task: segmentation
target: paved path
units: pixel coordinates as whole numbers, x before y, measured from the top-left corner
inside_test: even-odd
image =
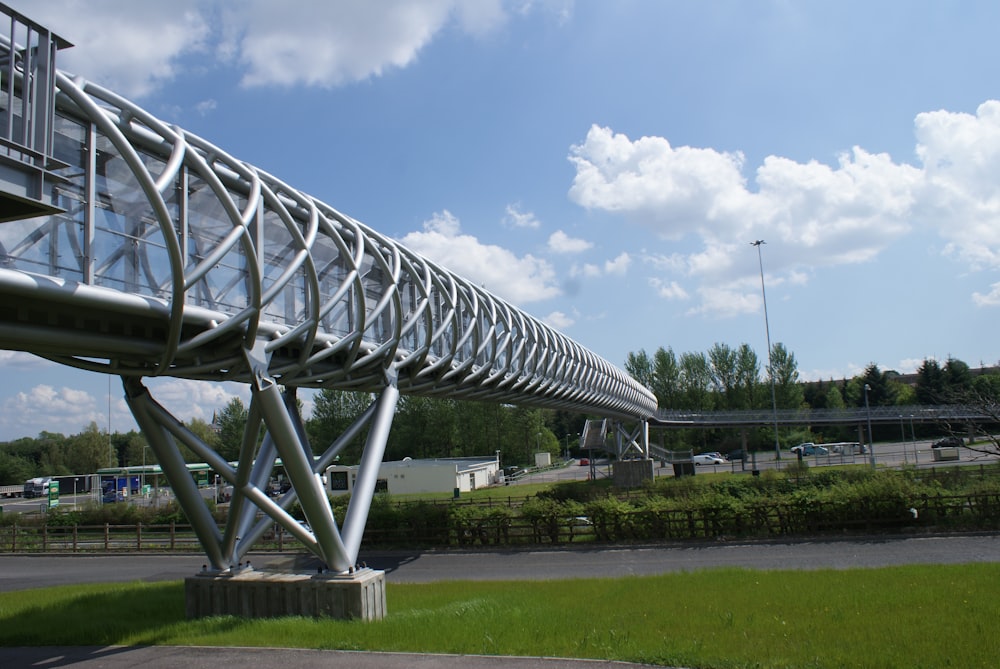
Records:
[[[257,649],[197,647],[157,647],[90,647],[0,648],[0,665],[6,669],[20,669],[30,667],[88,669],[219,669],[224,666],[245,669],[631,669],[649,665],[589,660],[573,660],[554,658],[533,658],[333,651],[290,649]]]

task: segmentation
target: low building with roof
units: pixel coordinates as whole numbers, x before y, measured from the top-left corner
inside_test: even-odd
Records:
[[[438,492],[458,494],[502,483],[498,457],[494,456],[427,459],[413,459],[408,457],[401,460],[381,463],[375,490],[396,495]],[[332,495],[352,494],[358,473],[358,465],[333,465],[325,471],[325,481],[328,492]]]

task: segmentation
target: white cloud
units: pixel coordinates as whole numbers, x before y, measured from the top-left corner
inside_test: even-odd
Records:
[[[35,386],[26,392],[20,392],[5,399],[0,414],[0,424],[7,433],[19,432],[24,436],[33,436],[43,431],[67,434],[74,434],[83,430],[92,422],[96,422],[102,429],[106,428],[108,417],[106,411],[102,411],[96,399],[85,391],[66,387],[57,388],[44,384]]]
[[[520,257],[508,250],[495,245],[483,244],[475,237],[461,233],[459,220],[447,211],[443,211],[425,223],[423,232],[411,232],[400,240],[405,246],[471,282],[482,286],[490,292],[516,305],[521,305],[550,298],[561,293],[555,282],[555,272],[549,263],[530,254]]]
[[[665,282],[653,276],[649,281],[650,285],[656,292],[658,296],[668,300],[687,300],[691,296],[675,281]]]
[[[195,418],[211,423],[214,413],[225,407],[233,397],[239,396],[245,405],[249,405],[249,389],[248,385],[229,382],[219,383],[172,378],[145,380],[153,398],[179,419],[183,421]]]
[[[989,307],[1000,306],[1000,282],[991,284],[989,292],[986,293],[974,292],[972,296],[972,300],[977,306],[984,307]]]
[[[1000,200],[996,188],[996,176],[1000,171],[1000,101],[986,101],[972,114],[938,111],[919,114],[915,120],[917,166],[896,162],[887,154],[874,154],[856,146],[839,156],[835,165],[768,156],[754,172],[754,191],[743,178],[743,155],[706,149],[672,146],[665,138],[644,137],[634,141],[605,127],[593,126],[582,143],[571,148],[570,159],[577,171],[568,196],[582,207],[618,214],[653,229],[662,238],[697,248],[669,254],[643,252],[640,259],[661,273],[650,287],[669,296],[677,295],[678,278],[696,282],[700,303],[691,313],[735,314],[760,308],[750,280],[755,268],[740,260],[743,244],[759,238],[781,241],[768,249],[767,283],[803,285],[822,268],[869,262],[893,244],[917,231],[932,233],[946,241],[943,252],[974,271],[1000,268]],[[1000,287],[995,285],[969,296],[979,306],[1000,306]]]
[[[195,108],[198,113],[204,116],[211,112],[215,110],[217,106],[217,102],[213,99],[208,99],[203,101],[196,104]]]
[[[918,210],[925,224],[937,230],[947,241],[945,252],[977,269],[1000,267],[1000,197],[997,193],[997,176],[1000,172],[1000,101],[991,100],[979,105],[975,115],[943,111],[923,113],[916,116],[917,155],[922,159],[927,188],[922,192]]]
[[[0,350],[0,368],[7,370],[15,370],[22,371],[35,369],[35,370],[53,366],[55,363],[28,353],[18,351]]]
[[[368,79],[413,64],[421,50],[451,25],[474,37],[487,34],[506,24],[507,17],[502,0],[386,0],[376,3],[324,0],[300,0],[278,3],[268,0],[245,0],[237,4],[216,0],[174,0],[170,3],[136,2],[129,0],[45,0],[9,0],[10,6],[38,21],[75,45],[59,53],[60,67],[130,97],[143,97],[165,82],[223,63],[240,67],[243,84],[248,86],[295,85],[330,87]]]
[[[573,279],[582,276],[588,278],[593,278],[600,277],[602,274],[601,268],[597,265],[590,263],[584,263],[581,265],[574,264],[571,268],[570,275]]]
[[[627,271],[631,263],[631,258],[627,252],[623,252],[613,259],[605,262],[604,266],[604,270],[606,274],[624,275]]]
[[[85,3],[74,0],[11,0],[7,3],[75,45],[58,53],[58,67],[128,96],[141,97],[163,83],[181,76],[181,57],[207,53],[210,31],[205,12],[205,3],[198,0],[175,0],[169,3],[147,2],[133,2],[126,0],[89,0]]]
[[[462,30],[475,35],[484,34],[503,24],[506,18],[500,0],[386,0],[376,3],[322,0],[276,3],[271,0],[248,0],[237,5],[219,4],[226,29],[222,45],[223,53],[230,53],[245,70],[242,83],[248,86],[273,85],[299,85],[331,87],[383,75],[388,71],[410,66],[419,54],[452,19]]]
[[[520,204],[511,204],[506,207],[506,213],[504,219],[504,224],[514,228],[525,228],[536,229],[540,227],[540,223],[533,213],[529,212],[520,212]]]
[[[591,242],[581,239],[571,237],[561,230],[559,230],[550,235],[548,242],[548,248],[555,253],[566,254],[571,254],[580,253],[594,247]]]
[[[564,330],[575,324],[575,319],[567,315],[561,311],[554,311],[542,318],[542,321],[548,325],[558,330]]]

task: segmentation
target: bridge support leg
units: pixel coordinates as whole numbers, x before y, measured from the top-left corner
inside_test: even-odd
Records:
[[[333,572],[346,573],[355,567],[380,467],[399,395],[393,373],[387,373],[385,387],[368,409],[319,456],[314,455],[299,415],[294,388],[282,391],[266,372],[266,365],[262,359],[252,359],[256,378],[252,386],[248,418],[238,462],[233,466],[156,402],[138,378],[123,378],[127,401],[137,422],[152,447],[177,500],[188,517],[215,573],[237,570],[254,543],[276,524],[298,539]],[[354,493],[341,532],[337,525],[321,476],[343,449],[367,427],[368,432]],[[189,448],[234,489],[229,512],[221,533],[180,452],[180,443]],[[292,489],[276,500],[268,496],[266,488],[280,458]],[[307,526],[295,519],[288,511],[296,500],[300,501]],[[262,424],[267,430],[259,449],[257,442]],[[260,511],[266,516],[257,520]]]

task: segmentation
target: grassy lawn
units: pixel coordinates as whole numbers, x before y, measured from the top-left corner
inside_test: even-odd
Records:
[[[995,633],[1000,614],[1000,563],[940,566],[913,566],[860,570],[787,571],[709,570],[663,576],[518,583],[451,582],[431,584],[387,584],[388,617],[376,623],[289,618],[257,621],[226,617],[189,621],[184,618],[183,585],[179,582],[65,587],[0,594],[0,645],[183,645],[268,646],[423,652],[601,658],[687,667],[819,667],[995,667],[1000,656],[1000,637]]]

